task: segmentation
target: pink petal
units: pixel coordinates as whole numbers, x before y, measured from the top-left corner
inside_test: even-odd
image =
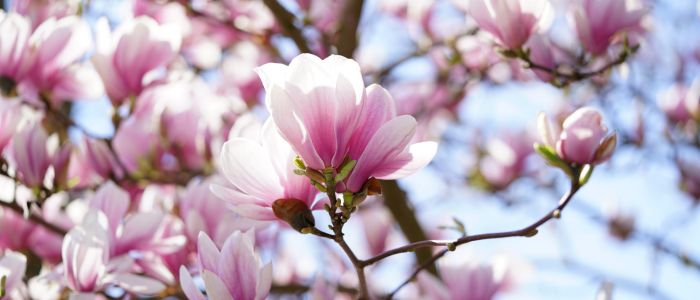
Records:
[[[397,117],[382,125],[369,142],[362,154],[357,160],[357,164],[348,179],[347,184],[348,191],[358,191],[366,181],[372,176],[376,170],[382,168],[386,162],[392,160],[403,151],[412,138],[415,131],[416,123],[415,119],[407,115]]]
[[[197,287],[194,282],[192,277],[185,266],[181,266],[179,275],[180,283],[182,290],[189,300],[206,300],[206,297],[202,293]]]
[[[226,286],[222,280],[215,274],[208,270],[204,270],[202,273],[202,278],[204,282],[207,295],[210,299],[223,300],[234,300]],[[244,299],[236,299],[239,300],[246,300]]]

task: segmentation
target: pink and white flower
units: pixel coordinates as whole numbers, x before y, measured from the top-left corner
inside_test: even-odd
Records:
[[[292,60],[289,66],[271,63],[257,68],[266,91],[266,104],[280,133],[309,168],[317,170],[328,168],[338,169],[347,157],[358,162],[347,180],[347,190],[357,192],[371,176],[380,179],[396,179],[412,174],[429,163],[437,151],[437,144],[433,142],[411,143],[416,129],[416,119],[407,115],[397,116],[394,101],[387,91],[376,84],[365,88],[359,65],[354,61],[334,54],[323,60],[311,54],[301,54]]]
[[[25,256],[21,253],[7,250],[0,259],[0,279],[4,279],[5,286],[1,287],[4,291],[4,296],[0,297],[0,300],[21,299],[27,299],[25,283],[22,281],[25,274],[27,260]]]
[[[556,150],[557,155],[566,162],[580,164],[599,164],[609,159],[612,155],[616,146],[617,136],[615,132],[609,132],[607,127],[603,122],[603,117],[599,111],[590,107],[584,107],[577,110],[566,118],[563,123],[563,129],[559,130],[560,129],[549,121],[544,113],[541,113],[538,118],[538,127],[541,139],[544,145]]]
[[[480,28],[492,34],[500,44],[507,48],[512,49],[520,47],[527,42],[531,34],[537,30],[546,28],[551,21],[552,13],[551,5],[548,0],[470,0],[468,6],[468,12],[477,23]]]
[[[50,18],[37,27],[28,40],[27,51],[23,59],[28,66],[27,72],[19,87],[19,93],[33,101],[39,101],[40,93],[47,96],[53,103],[78,98],[95,98],[103,94],[103,86],[97,78],[94,70],[91,65],[84,63],[83,59],[92,48],[92,39],[90,29],[87,23],[74,15],[60,19]]]
[[[645,14],[645,10],[631,5],[631,1],[623,0],[617,0],[613,1],[605,0],[579,0],[572,12],[572,18],[574,22],[578,36],[585,49],[594,55],[603,54],[618,33],[631,29],[638,25]]]
[[[420,273],[417,278],[418,284],[423,293],[423,297],[427,297],[431,299],[442,300],[452,299],[475,300],[493,299],[497,294],[509,288],[512,284],[513,279],[510,274],[511,270],[507,260],[504,258],[499,258],[485,264],[474,260],[459,262],[446,261],[444,260],[440,262],[440,276],[443,280],[442,282],[434,276],[425,272]]]
[[[38,187],[44,184],[45,177],[49,168],[53,166],[54,172],[54,183],[62,184],[66,184],[66,175],[71,148],[69,143],[59,147],[58,136],[53,136],[49,137],[39,122],[35,122],[26,126],[14,135],[12,141],[12,159],[20,180],[26,185],[32,187]]]
[[[200,267],[200,275],[204,282],[205,289],[209,299],[226,300],[254,300],[265,299],[271,287],[272,279],[272,263],[263,264],[259,255],[255,252],[254,245],[255,244],[253,231],[244,232],[236,231],[229,236],[220,250],[206,234],[200,233],[198,241],[198,259]],[[180,270],[180,282],[184,293],[190,300],[205,300],[206,298],[196,286],[192,277],[184,265]]]
[[[316,208],[321,205],[314,206],[314,201],[318,192],[307,177],[294,174],[295,166],[293,162],[295,154],[285,140],[281,138],[274,125],[272,119],[268,119],[263,126],[257,140],[235,137],[226,142],[223,146],[220,159],[222,173],[228,181],[225,185],[212,184],[212,190],[217,196],[233,205],[232,209],[242,216],[256,220],[278,220],[272,207],[276,200],[285,199],[293,199],[301,202],[309,209]]]
[[[176,57],[181,41],[181,37],[177,28],[172,25],[159,25],[151,17],[142,16],[126,21],[112,34],[105,19],[99,21],[97,27],[97,48],[92,60],[105,85],[107,94],[113,103],[119,104],[123,102],[125,98],[132,96],[138,96],[142,91],[155,78],[147,76],[150,72],[165,67]]]
[[[66,282],[69,288],[74,291],[74,296],[81,296],[85,297],[94,296],[94,292],[102,291],[106,287],[111,284],[117,285],[132,293],[153,295],[163,290],[165,286],[158,281],[150,278],[129,273],[130,260],[111,260],[110,251],[110,241],[107,229],[107,221],[103,213],[93,210],[87,214],[82,224],[70,230],[64,239],[62,249],[63,263]]]

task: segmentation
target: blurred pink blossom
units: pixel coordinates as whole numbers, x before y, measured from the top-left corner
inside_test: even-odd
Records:
[[[508,289],[512,285],[511,268],[508,261],[504,258],[500,257],[489,262],[483,263],[478,261],[472,260],[461,262],[455,262],[446,260],[441,261],[439,271],[442,282],[433,275],[426,272],[420,273],[417,278],[417,282],[423,293],[422,297],[439,300],[457,299],[466,300],[487,300],[492,299],[499,293]]]
[[[20,101],[15,99],[5,99],[4,97],[0,97],[0,155],[10,142],[14,133],[19,126],[22,119],[22,106]]]
[[[19,252],[9,251],[5,251],[0,260],[0,278],[4,278],[4,285],[2,288],[4,291],[4,296],[0,297],[0,300],[21,299],[27,299],[25,283],[22,281],[25,274],[27,260],[25,256]]]
[[[597,55],[604,53],[612,41],[615,35],[623,31],[632,29],[633,27],[638,26],[646,10],[633,6],[631,1],[623,0],[609,1],[611,0],[579,0],[574,3],[575,6],[571,12],[578,36],[585,49],[592,54]]]
[[[492,34],[504,47],[512,49],[520,47],[527,42],[531,34],[540,27],[545,27],[551,20],[552,8],[548,0],[531,0],[527,1],[515,0],[471,0],[468,5],[468,10],[470,14],[476,21],[480,28]]]
[[[683,123],[690,120],[691,116],[689,111],[688,105],[686,105],[686,100],[690,92],[687,87],[680,83],[676,83],[662,91],[659,95],[657,99],[658,104],[670,120],[680,123]]]
[[[175,26],[158,24],[149,17],[142,16],[126,21],[111,34],[106,19],[100,20],[97,25],[97,39],[96,52],[92,58],[94,64],[105,85],[107,94],[113,103],[120,104],[129,96],[138,96],[142,91],[154,78],[146,76],[151,72],[167,66],[177,55],[181,42],[181,35]]]
[[[245,233],[237,231],[229,236],[220,250],[206,234],[200,233],[198,241],[198,256],[201,277],[202,277],[207,295],[210,299],[225,300],[251,300],[266,299],[272,283],[272,263],[263,264],[259,255],[254,250],[254,234],[251,230]],[[202,300],[206,299],[202,292],[198,289],[186,267],[182,266],[180,270],[180,282],[184,293],[190,300]]]
[[[14,13],[2,13],[0,16],[0,43],[3,47],[0,47],[0,76],[2,76],[4,81],[11,80],[16,83],[23,79],[28,67],[25,59],[27,48],[27,42],[31,33],[31,29],[28,19],[22,16]],[[4,85],[9,85],[10,83],[3,82],[3,88],[3,93],[8,93],[7,89]]]
[[[59,19],[77,13],[82,2],[78,0],[18,0],[16,1],[12,1],[12,10],[24,16],[28,16],[32,23],[32,27],[35,28],[40,25],[44,21],[53,17]]]
[[[70,16],[59,19],[50,18],[37,27],[28,40],[28,50],[24,57],[28,66],[26,77],[19,86],[20,94],[32,101],[39,101],[40,97],[47,96],[54,104],[62,101],[78,98],[95,98],[103,94],[103,86],[97,77],[93,67],[82,60],[92,48],[93,43],[89,26],[81,19],[75,16]]]
[[[525,134],[506,134],[498,138],[489,141],[486,146],[486,157],[483,158],[480,164],[480,171],[488,183],[495,188],[504,188],[521,175],[525,167],[525,160],[532,151],[532,140]]]
[[[65,277],[68,287],[75,292],[73,296],[88,297],[112,284],[116,285],[132,293],[153,295],[163,290],[165,286],[156,280],[146,277],[132,274],[128,272],[129,260],[110,260],[110,241],[107,231],[107,220],[101,212],[91,210],[85,218],[82,224],[70,230],[63,240],[63,265],[65,269]]]
[[[12,160],[17,171],[19,179],[26,185],[30,187],[37,187],[42,186],[49,167],[53,166],[54,170],[54,183],[61,185],[65,184],[67,181],[66,175],[71,148],[70,144],[67,143],[62,146],[58,145],[58,137],[54,135],[50,138],[42,127],[40,123],[36,122],[26,126],[14,135],[12,139]]]

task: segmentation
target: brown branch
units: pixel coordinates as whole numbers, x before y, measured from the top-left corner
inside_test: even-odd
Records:
[[[333,230],[334,234],[332,235],[324,233],[319,230],[314,230],[312,233],[328,238],[332,237],[333,240],[340,246],[355,268],[358,279],[359,290],[358,299],[370,299],[365,274],[364,266],[353,251],[349,246],[344,239],[343,227],[345,222],[347,221],[347,217],[342,213],[337,213],[339,202],[335,194],[336,188],[336,184],[332,174],[326,174],[326,181],[325,185],[326,189],[326,194],[332,207],[333,208],[328,208],[329,217],[331,218],[332,225],[328,227]]]
[[[264,4],[268,7],[275,17],[279,23],[283,30],[286,35],[292,39],[301,53],[310,53],[312,52],[302,34],[301,30],[294,25],[295,20],[295,16],[285,8],[281,4],[275,0],[263,0]]]
[[[342,10],[342,17],[338,24],[338,29],[336,37],[336,43],[338,54],[349,58],[352,57],[358,43],[357,31],[361,17],[364,0],[348,0]]]
[[[273,294],[301,294],[310,291],[311,287],[304,285],[292,283],[291,284],[281,285],[272,285],[270,292]],[[357,289],[341,285],[337,285],[337,291],[342,293],[354,295],[358,293]]]
[[[636,52],[637,48],[633,47],[631,48],[625,45],[625,47],[614,60],[611,61],[599,68],[591,71],[580,71],[575,68],[570,72],[560,72],[558,69],[558,65],[552,68],[533,62],[530,57],[529,53],[521,49],[511,50],[507,50],[502,53],[508,57],[514,57],[522,60],[525,64],[525,68],[542,71],[550,74],[553,78],[552,83],[557,86],[565,86],[571,83],[596,76],[606,72],[614,67],[619,65],[625,62],[629,56]]]

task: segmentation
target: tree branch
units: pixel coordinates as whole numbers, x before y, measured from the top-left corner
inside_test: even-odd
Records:
[[[341,11],[343,16],[338,25],[338,29],[336,41],[336,45],[338,50],[338,54],[349,58],[352,57],[358,43],[357,30],[361,17],[364,0],[348,0]]]
[[[279,23],[286,35],[292,39],[301,53],[310,53],[312,52],[302,34],[301,30],[294,25],[295,16],[275,0],[263,0],[264,4],[269,8]]]

